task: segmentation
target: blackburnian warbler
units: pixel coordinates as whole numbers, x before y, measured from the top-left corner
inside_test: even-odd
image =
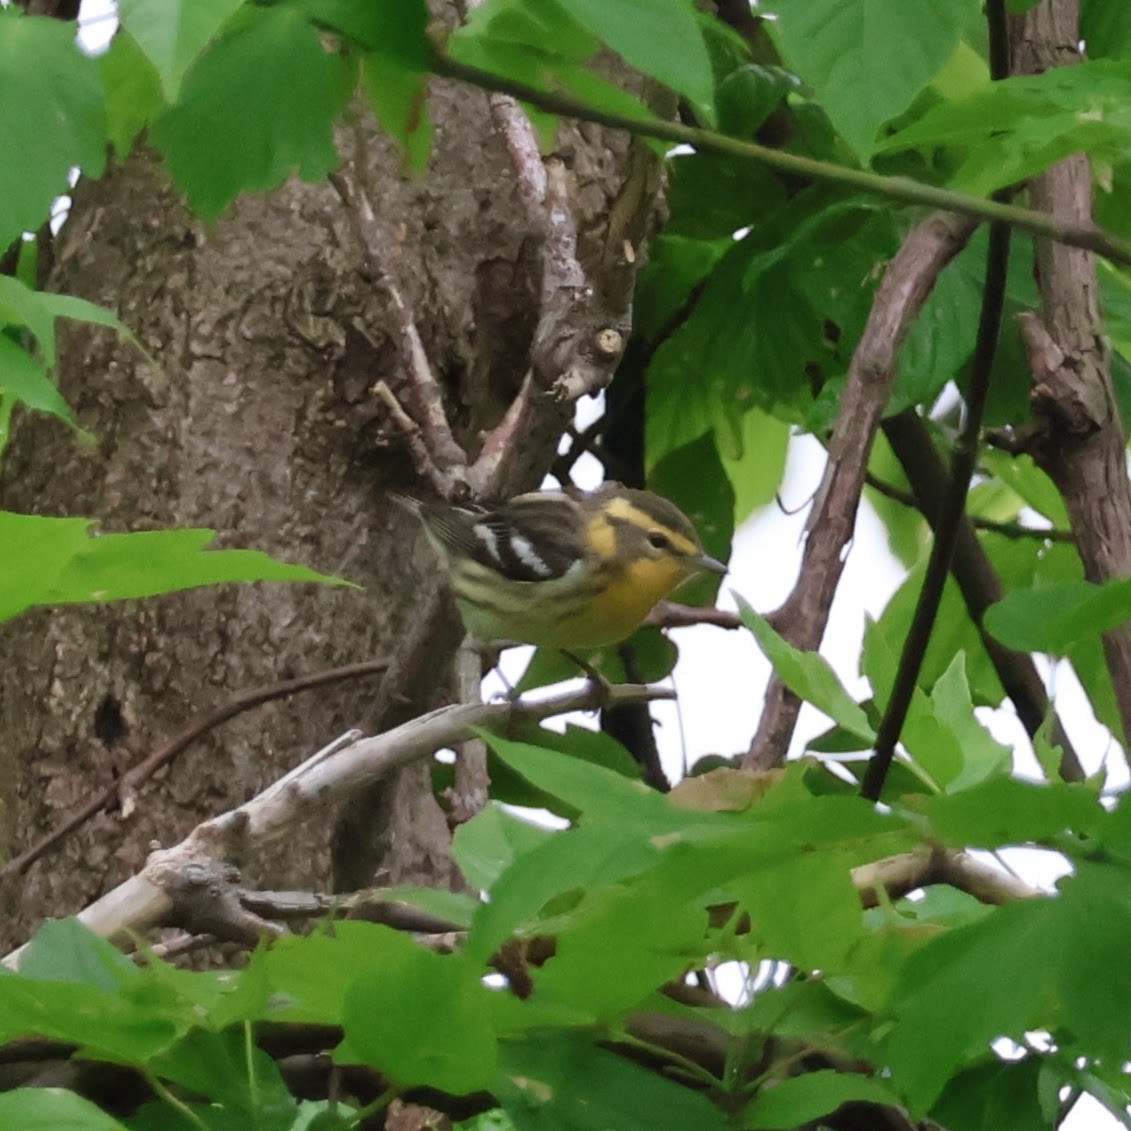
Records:
[[[418,515],[449,576],[453,593],[467,632],[483,644],[527,643],[567,650],[593,648],[622,641],[639,627],[656,603],[698,572],[726,573],[726,565],[707,555],[690,520],[671,502],[652,493],[609,482],[590,494],[574,490],[522,494],[493,509],[428,502],[396,494],[395,498]]]

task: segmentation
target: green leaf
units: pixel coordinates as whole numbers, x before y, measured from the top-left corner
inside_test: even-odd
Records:
[[[899,1097],[878,1080],[854,1073],[841,1073],[830,1070],[818,1070],[763,1086],[754,1100],[742,1110],[740,1126],[747,1129],[781,1129],[785,1131],[834,1113],[843,1104],[853,1102],[900,1106]]]
[[[106,128],[98,63],[77,48],[74,24],[41,16],[24,16],[18,4],[0,9],[0,153],[7,155],[0,163],[0,247],[6,247],[25,230],[34,231],[47,220],[52,199],[68,191],[70,171],[77,165],[87,176],[98,177],[104,168]]]
[[[154,120],[165,106],[159,75],[134,39],[123,29],[118,29],[107,51],[99,59],[106,106],[108,137],[120,161],[127,156],[139,134]]]
[[[573,16],[633,66],[687,97],[713,121],[714,83],[710,61],[693,5],[686,0],[568,0],[567,9]]]
[[[1117,579],[1098,585],[1082,580],[1013,591],[986,612],[985,627],[1002,643],[1022,651],[1041,651],[1064,656],[1076,642],[1094,638],[1126,622],[1131,616],[1131,579]]]
[[[445,920],[460,929],[468,929],[479,903],[479,899],[464,890],[458,892],[435,888],[411,887],[381,888],[380,899],[381,904],[396,904],[407,905],[439,919]]]
[[[601,43],[564,8],[550,0],[499,0],[474,7],[465,25],[447,40],[447,50],[459,61],[545,91],[567,91],[597,109],[647,121],[655,116],[642,101],[591,71],[583,64],[597,54]],[[527,112],[540,134],[544,148],[552,149],[555,121],[548,115],[527,106]]]
[[[1126,978],[1117,985],[1095,973],[1119,968],[1121,942],[1131,933],[1131,876],[1124,867],[1077,862],[1077,874],[1062,881],[1058,897],[1002,905],[976,923],[944,933],[920,948],[903,966],[891,1004],[894,1021],[887,1039],[887,1058],[893,1081],[917,1112],[933,1106],[957,1067],[973,1055],[987,1053],[990,1042],[1004,1035],[1020,1041],[1026,1031],[1048,1028],[1055,1042],[1070,1040],[1075,1054],[1122,1062],[1131,1033],[1125,1006]],[[1009,977],[985,977],[992,970],[1009,971]]]
[[[1054,483],[1027,455],[1013,456],[997,449],[987,449],[981,453],[980,459],[990,471],[1004,482],[1030,507],[1047,519],[1055,527],[1067,529],[1068,521],[1063,501]]]
[[[356,1063],[358,1059],[380,1070],[398,1089],[425,1084],[458,1096],[490,1086],[497,1067],[497,1040],[489,1018],[486,990],[476,971],[461,955],[442,955],[429,952],[399,932],[375,926],[372,966],[347,993],[344,1008],[345,1046],[335,1051],[337,1063]]]
[[[165,99],[171,103],[176,101],[185,73],[230,18],[243,5],[243,0],[119,0],[118,9],[120,22],[151,62],[159,77]]]
[[[752,632],[760,647],[772,664],[778,677],[795,693],[833,719],[868,747],[875,741],[875,732],[864,712],[842,685],[828,662],[816,652],[805,652],[792,647],[740,596],[738,602],[742,623]]]
[[[944,788],[958,777],[964,765],[964,753],[958,737],[938,716],[922,686],[915,687],[899,739],[912,760],[911,768],[916,775],[916,791],[922,790],[923,770],[932,789]],[[861,669],[875,690],[877,705],[886,709],[900,664],[902,637],[891,639],[891,622],[881,617],[880,621],[869,623],[866,629]],[[961,652],[955,658],[961,664]]]
[[[540,1001],[557,1001],[574,1010],[582,1010],[599,1018],[612,1018],[642,1003],[651,993],[673,979],[680,979],[694,957],[705,956],[713,948],[707,938],[707,909],[687,905],[656,882],[609,886],[588,894],[556,935],[555,955],[535,976],[535,991]]]
[[[176,1039],[182,1027],[163,1004],[139,1000],[119,987],[113,992],[106,992],[91,985],[68,981],[44,981],[5,972],[0,978],[0,1041],[35,1036],[76,1044],[89,1056],[120,1063],[143,1064]]]
[[[870,155],[879,125],[902,114],[921,90],[938,74],[958,46],[962,34],[979,12],[974,0],[776,0],[772,6],[779,19],[770,25],[788,63],[812,86],[821,105],[847,141],[863,159]]]
[[[475,889],[488,890],[515,859],[555,835],[549,829],[521,819],[493,802],[456,829],[453,839],[452,854],[468,884]]]
[[[161,1078],[179,1084],[191,1093],[207,1097],[214,1104],[222,1105],[226,1114],[243,1117],[244,1125],[255,1131],[270,1131],[274,1128],[290,1129],[297,1109],[273,1059],[255,1044],[250,1027],[243,1024],[220,1034],[196,1030],[153,1059],[150,1068]]]
[[[96,935],[73,917],[45,921],[21,953],[19,967],[20,976],[50,982],[63,982],[91,986],[113,994],[126,982],[138,978],[140,968],[106,940]]]
[[[404,68],[386,56],[374,54],[362,58],[363,88],[373,110],[385,131],[401,144],[411,168],[421,171],[426,167],[433,137],[433,126],[428,112],[426,76],[420,72]]]
[[[983,643],[978,629],[971,620],[960,591],[953,579],[948,578],[918,681],[921,687],[928,689],[938,680],[960,650],[966,657],[966,674],[973,700],[979,705],[997,705],[1004,697],[1004,691]],[[878,621],[891,648],[896,648],[895,642],[905,639],[922,586],[925,563],[925,558],[909,575],[893,596]]]
[[[33,290],[15,278],[0,275],[0,318],[10,323],[26,326],[35,336],[39,349],[48,368],[53,368],[56,360],[56,325],[59,318],[66,318],[111,328],[128,340],[133,341],[133,337],[123,323],[110,311],[78,297]]]
[[[719,84],[716,95],[720,131],[735,137],[752,137],[775,110],[784,104],[789,96],[796,93],[800,85],[797,76],[779,66],[750,63],[744,63],[731,70]],[[748,201],[745,205],[749,219],[753,215]],[[785,191],[779,182],[779,191]]]
[[[640,767],[621,743],[603,732],[569,723],[563,734],[529,722],[508,727],[510,737],[584,762],[606,767],[630,779],[640,779]],[[497,801],[532,808],[544,808],[567,818],[576,817],[576,811],[553,796],[533,786],[506,763],[492,753],[488,763],[493,796]]]
[[[906,407],[917,404],[930,405],[947,382],[953,380],[972,354],[976,327],[981,307],[981,276],[984,272],[979,265],[984,259],[984,251],[966,248],[941,272],[919,316],[913,323],[899,352],[899,371],[886,415],[894,415]]]
[[[1092,59],[1104,58],[1131,59],[1131,8],[1117,0],[1082,0],[1080,18],[1080,36],[1086,42],[1088,57]]]
[[[727,155],[704,152],[676,152],[667,163],[670,178],[667,201],[672,217],[665,225],[662,239],[692,237],[697,241],[718,241],[725,238],[728,247],[737,230],[758,221],[770,210],[782,207],[786,202],[785,188],[779,175],[767,168]]]
[[[750,916],[751,929],[763,948],[761,956],[787,960],[802,969],[821,969],[826,975],[844,968],[846,957],[864,932],[860,897],[850,878],[851,861],[835,849],[815,853],[798,853],[783,860],[767,861],[727,886]]]
[[[537,787],[590,818],[629,822],[636,813],[646,820],[671,808],[665,799],[640,781],[629,779],[611,769],[563,757],[554,751],[483,732],[482,736],[497,756]]]
[[[143,597],[223,582],[264,580],[348,584],[302,566],[283,564],[260,552],[245,550],[206,550],[216,533],[209,530],[173,530],[91,536],[92,521],[79,518],[49,518],[0,511],[0,544],[8,548],[0,564],[0,620],[8,619],[33,606],[107,601]]]
[[[1082,151],[1111,166],[1125,159],[1131,131],[1131,78],[1122,62],[1100,60],[1069,67],[1056,67],[1036,76],[1020,76],[993,83],[965,99],[937,103],[919,119],[885,140],[877,149],[884,152],[938,146],[952,146],[964,156],[950,183],[979,196],[1039,173],[1063,157]]]
[[[722,458],[723,468],[734,494],[734,522],[737,526],[775,499],[783,479],[791,432],[790,426],[753,407],[742,418],[741,454],[734,459]]]
[[[868,280],[876,257],[891,254],[893,232],[890,216],[865,199],[835,197],[822,187],[802,191],[731,244],[655,352],[647,372],[646,451],[653,461],[713,430],[721,458],[734,460],[741,455],[743,414],[753,405],[786,419],[800,419],[811,411],[815,383],[847,369],[847,356],[834,338],[850,341],[864,322],[873,286]],[[734,319],[735,309],[758,310],[758,318]],[[829,322],[836,323],[835,334],[828,333]]]
[[[0,397],[8,397],[33,409],[54,415],[77,428],[73,414],[69,406],[47,374],[46,369],[28,353],[17,345],[4,333],[0,332]]]
[[[725,1114],[705,1096],[611,1052],[595,1047],[587,1036],[561,1031],[532,1033],[519,1041],[506,1041],[501,1046],[500,1073],[490,1087],[520,1131],[593,1131],[596,1127],[626,1131],[723,1131],[731,1125]]]
[[[1027,842],[1049,842],[1066,832],[1086,834],[1094,830],[1104,815],[1094,791],[1081,785],[1058,782],[1038,784],[1007,777],[998,777],[952,795],[906,799],[928,817],[936,836],[944,843],[957,847],[995,848]]]
[[[269,1007],[261,1014],[264,1020],[322,1024],[340,1024],[347,995],[361,976],[372,976],[375,958],[379,953],[389,928],[367,922],[346,920],[325,924],[308,937],[289,935],[277,940],[270,948],[257,950],[242,977],[247,977],[249,971],[266,982],[272,992]]]
[[[779,406],[806,408],[811,400],[805,373],[806,364],[814,357],[822,320],[805,299],[789,287],[783,264],[787,245],[763,252],[749,236],[734,243],[713,268],[690,313],[656,349],[647,372],[646,452],[653,461],[713,430],[722,459],[741,456],[741,416],[747,407],[757,405],[771,411]],[[734,322],[734,309],[759,309],[760,318]]]
[[[1012,750],[1007,746],[998,742],[977,718],[966,675],[964,654],[959,651],[946,671],[936,682],[930,696],[932,709],[936,718],[954,737],[962,756],[960,773],[946,783],[951,791],[961,790],[989,778],[1008,774],[1012,766]]]
[[[0,1127],[35,1129],[39,1131],[127,1131],[126,1125],[107,1114],[90,1101],[73,1092],[60,1088],[34,1088],[18,1088],[0,1095]]]
[[[733,245],[730,228],[725,239],[710,240],[692,239],[665,231],[651,244],[648,264],[643,267],[638,278],[634,308],[634,333],[650,344],[655,345],[671,331],[673,323],[693,298],[694,290],[711,272],[718,260]],[[650,458],[654,460],[664,453],[651,453]]]
[[[432,126],[427,107],[427,79],[435,50],[427,34],[428,12],[424,0],[402,0],[396,4],[386,3],[357,4],[352,0],[297,0],[300,8],[315,22],[329,27],[363,47],[362,68],[363,88],[374,111],[386,132],[400,143],[412,168],[422,169],[427,161],[432,135]]]
[[[244,6],[225,35],[200,58],[185,79],[178,102],[152,126],[151,135],[178,186],[186,192],[196,211],[205,219],[215,219],[240,191],[263,191],[279,186],[292,172],[309,181],[321,180],[339,164],[331,126],[349,99],[355,71],[349,58],[328,49],[300,10],[280,6]]]
[[[671,674],[678,658],[677,646],[656,627],[645,626],[638,629],[625,641],[601,648],[578,649],[578,656],[613,684],[659,682]],[[549,686],[579,677],[583,672],[571,658],[555,648],[541,647],[536,650],[516,685],[516,690],[521,693],[536,688]]]
[[[965,1069],[954,1076],[931,1112],[933,1121],[948,1128],[987,1131],[1007,1125],[1011,1131],[1047,1131],[1050,1122],[1039,1101],[1038,1089],[1043,1057],[1030,1057],[1014,1062],[1005,1062],[991,1055],[983,1062]]]

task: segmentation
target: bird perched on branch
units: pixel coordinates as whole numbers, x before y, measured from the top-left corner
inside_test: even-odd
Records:
[[[673,503],[653,493],[607,482],[595,491],[532,492],[515,497],[494,509],[425,501],[400,494],[392,497],[418,515],[446,570],[459,611],[469,634],[483,644],[528,643],[568,650],[584,650],[619,642],[635,632],[655,605],[686,580],[702,572],[726,573],[726,566],[706,553],[692,523]]]

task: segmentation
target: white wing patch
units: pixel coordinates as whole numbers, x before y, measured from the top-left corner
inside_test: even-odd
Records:
[[[532,572],[541,577],[548,578],[553,575],[552,569],[541,557],[530,540],[518,533],[512,531],[509,538],[510,549],[518,560],[528,567]]]
[[[495,531],[486,523],[475,523],[471,528],[478,539],[483,542],[489,555],[496,561],[500,561],[498,538]]]

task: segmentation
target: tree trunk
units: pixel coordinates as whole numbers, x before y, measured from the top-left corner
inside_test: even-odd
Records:
[[[371,387],[379,379],[400,390],[406,382],[403,343],[387,299],[390,280],[405,299],[445,395],[456,438],[473,452],[483,431],[499,421],[528,371],[533,337],[545,327],[542,216],[521,193],[514,155],[498,132],[487,95],[437,82],[432,105],[437,137],[427,174],[407,176],[394,149],[366,119],[340,139],[374,202],[384,253],[376,281],[345,206],[331,185],[292,182],[267,197],[243,198],[208,228],[187,212],[152,153],[141,149],[99,181],[81,182],[58,242],[49,286],[114,308],[153,360],[102,331],[80,326],[63,334],[58,383],[95,443],[88,447],[51,418],[24,418],[6,457],[0,502],[9,510],[98,518],[102,530],[205,526],[218,530],[217,546],[254,548],[346,578],[363,588],[270,584],[211,588],[135,602],[32,612],[3,627],[5,652],[23,660],[0,671],[0,771],[4,781],[0,849],[8,857],[24,849],[193,718],[239,692],[319,669],[391,654],[410,629],[436,566],[412,518],[384,501],[384,487],[415,479],[400,434]],[[378,679],[370,676],[247,711],[196,742],[122,809],[90,820],[22,876],[6,878],[1,889],[5,944],[19,942],[46,916],[72,913],[139,867],[153,842],[172,843],[206,815],[238,802],[349,727],[375,726]],[[604,308],[626,321],[638,245],[655,207],[655,164],[623,136],[587,126],[559,131],[585,280]],[[399,882],[455,884],[447,825],[424,765],[385,785],[365,811],[380,877]],[[318,826],[266,861],[242,861],[249,882],[305,888],[329,884],[328,828]],[[537,485],[558,439],[549,429],[509,475],[509,491]],[[435,696],[458,636],[451,619],[428,659]]]

